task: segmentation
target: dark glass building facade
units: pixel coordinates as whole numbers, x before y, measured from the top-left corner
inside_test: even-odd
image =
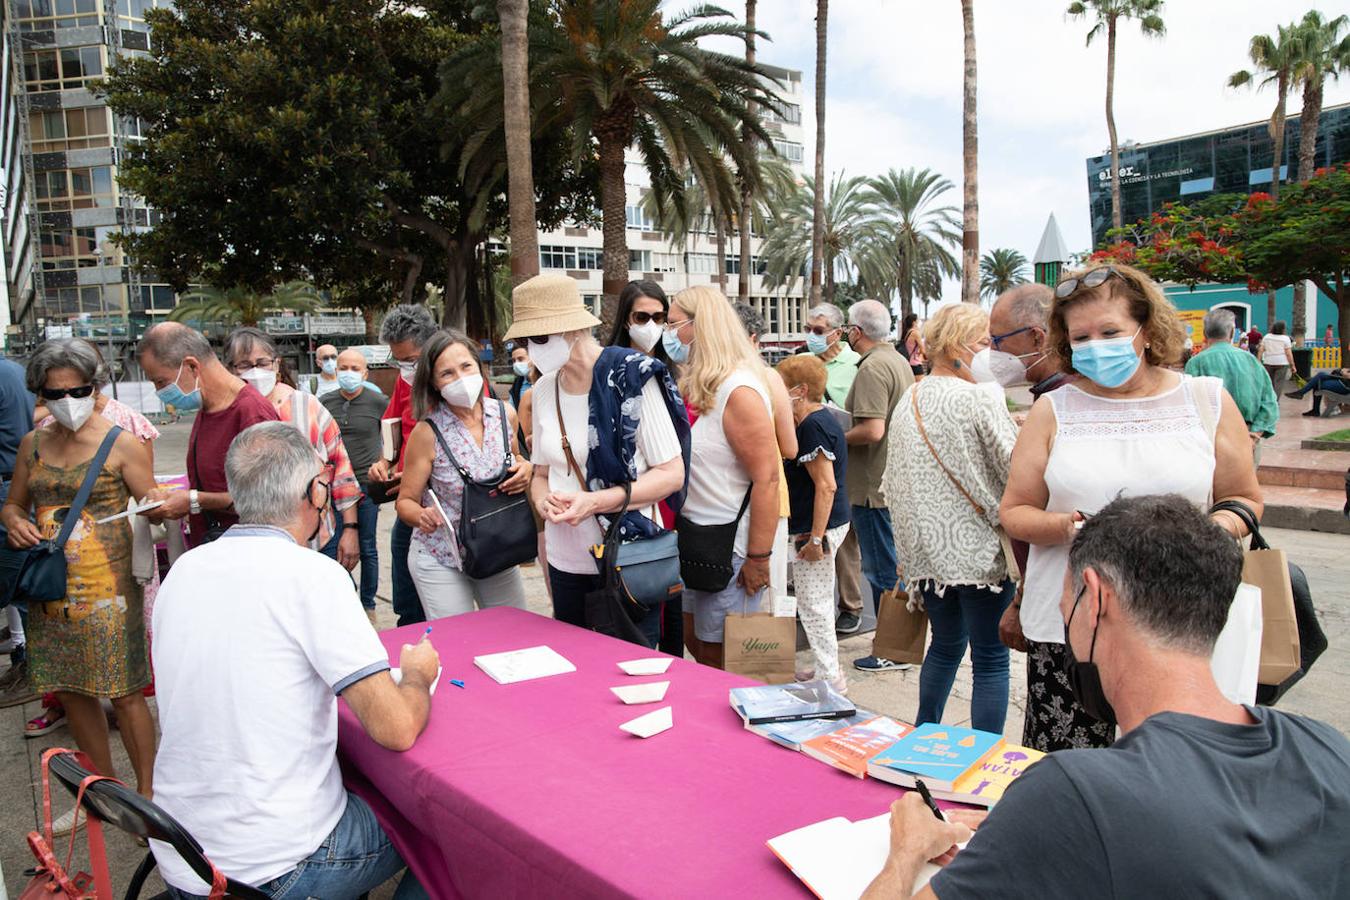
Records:
[[[1214,193],[1269,191],[1272,182],[1274,145],[1266,120],[1227,129],[1119,148],[1123,222],[1130,223],[1146,217],[1167,202],[1193,201]],[[1317,168],[1350,162],[1350,103],[1323,108],[1314,151]],[[1102,244],[1111,225],[1111,187],[1110,152],[1086,160],[1094,247]],[[1291,114],[1286,121],[1282,166],[1283,179],[1287,182],[1297,175],[1297,155],[1300,136],[1300,116]]]

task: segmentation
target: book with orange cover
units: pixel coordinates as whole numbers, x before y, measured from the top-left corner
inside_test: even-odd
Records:
[[[841,729],[806,741],[800,748],[803,753],[860,778],[866,777],[868,760],[914,729],[911,725],[883,716],[876,716],[862,723]]]
[[[1004,742],[977,767],[970,770],[957,780],[950,791],[932,790],[934,796],[953,801],[991,807],[999,801],[1009,786],[1030,766],[1044,757],[1046,753],[1025,747]]]

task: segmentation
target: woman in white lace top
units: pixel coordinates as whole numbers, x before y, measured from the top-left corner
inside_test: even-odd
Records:
[[[1028,656],[1028,693],[1023,743],[1044,751],[1111,744],[1116,723],[1089,715],[1074,694],[1065,668],[1071,658],[1087,663],[1094,653],[1090,635],[1067,647],[1061,604],[1069,547],[1082,520],[1121,495],[1182,494],[1203,510],[1222,498],[1243,501],[1261,515],[1261,491],[1256,479],[1250,439],[1240,412],[1218,378],[1194,378],[1166,369],[1179,358],[1186,335],[1173,305],[1145,274],[1126,266],[1098,266],[1064,279],[1057,287],[1050,313],[1049,340],[1063,370],[1085,377],[1043,396],[1033,407],[1019,437],[1001,512],[1008,534],[1031,544],[1021,604],[1011,609],[1004,629],[1015,643],[1023,635]],[[1090,627],[1100,623],[1101,597],[1082,596],[1076,615]],[[1220,512],[1213,519],[1239,538],[1246,531],[1233,513]]]
[[[897,552],[911,596],[921,595],[933,633],[922,667],[916,724],[940,721],[960,663],[969,644],[974,674],[971,704],[972,727],[1002,734],[1009,692],[1009,650],[999,639],[998,623],[1014,592],[998,535],[998,507],[1007,479],[1016,430],[998,383],[976,384],[971,363],[990,348],[989,316],[983,309],[969,304],[956,304],[941,308],[923,330],[931,374],[907,390],[892,415],[883,488],[891,514]]]

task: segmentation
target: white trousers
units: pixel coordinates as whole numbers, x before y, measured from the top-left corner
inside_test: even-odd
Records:
[[[524,609],[526,605],[523,583],[518,567],[511,567],[498,574],[482,579],[474,579],[437,561],[433,555],[422,548],[419,542],[413,540],[409,553],[409,568],[428,620],[461,614],[484,608],[506,606]]]
[[[835,628],[835,558],[839,547],[849,531],[849,522],[826,530],[826,538],[829,548],[820,561],[805,561],[793,558],[793,574],[799,619],[808,639],[815,665],[815,677],[830,680],[839,678],[838,643]]]

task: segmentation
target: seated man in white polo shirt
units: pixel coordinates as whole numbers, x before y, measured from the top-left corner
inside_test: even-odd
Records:
[[[155,800],[193,835],[219,870],[272,896],[337,898],[358,896],[396,875],[405,865],[365,802],[344,790],[336,759],[337,695],[343,695],[372,739],[393,751],[409,749],[429,720],[429,687],[438,672],[438,655],[428,641],[402,647],[402,684],[390,678],[387,653],[355,599],[353,583],[341,565],[305,545],[318,528],[328,489],[321,462],[304,437],[286,423],[270,422],[247,428],[233,440],[225,460],[226,478],[240,521],[220,539],[181,556],[160,588],[153,619],[153,653],[162,739],[155,765]],[[209,889],[167,844],[152,843],[163,877],[174,896],[205,896]],[[421,887],[409,873],[395,897],[421,896]]]

